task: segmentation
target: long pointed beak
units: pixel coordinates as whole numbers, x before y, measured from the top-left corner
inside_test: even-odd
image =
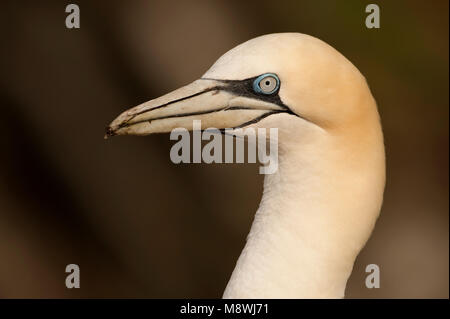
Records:
[[[119,115],[107,128],[105,138],[116,135],[145,135],[156,133],[169,132],[176,128],[184,128],[192,131],[194,120],[201,120],[201,129],[214,128],[221,129],[243,127],[272,114],[287,111],[282,107],[276,104],[259,99],[243,96],[235,91],[230,83],[226,81],[204,79],[200,79],[188,85],[155,99],[149,101],[128,110]]]

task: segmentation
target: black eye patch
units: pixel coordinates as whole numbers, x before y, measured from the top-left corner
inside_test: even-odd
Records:
[[[255,81],[260,76],[257,76],[243,80],[227,80],[207,79],[212,80],[226,84],[227,85],[217,87],[217,89],[228,92],[232,93],[238,96],[242,96],[267,102],[275,104],[285,109],[288,114],[296,115],[289,107],[282,102],[279,96],[279,90],[277,90],[271,94],[263,94],[255,92],[253,85]]]

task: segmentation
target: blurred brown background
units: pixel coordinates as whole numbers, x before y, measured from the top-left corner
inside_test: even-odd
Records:
[[[318,37],[335,47],[357,66],[366,77],[379,106],[385,133],[388,178],[383,210],[372,237],[358,258],[347,288],[347,298],[448,298],[449,289],[448,152],[449,69],[448,60],[448,1],[206,1],[73,1],[81,8],[81,28],[69,30],[65,26],[67,1],[2,1],[0,14],[1,54],[0,111],[0,297],[220,297],[241,250],[261,196],[262,180],[257,164],[175,165],[169,160],[170,141],[168,135],[103,139],[104,127],[123,110],[188,83],[202,75],[219,56],[239,43],[262,34],[287,31],[303,32]],[[68,290],[65,286],[65,265],[77,263],[81,269],[81,289]],[[381,267],[381,289],[365,289],[365,265],[375,263]],[[365,5],[371,2],[381,7],[381,29],[365,28]]]

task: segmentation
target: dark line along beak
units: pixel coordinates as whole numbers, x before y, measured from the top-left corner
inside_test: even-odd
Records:
[[[107,128],[105,138],[117,135],[145,135],[156,133],[169,132],[174,129],[180,127],[192,130],[193,120],[201,120],[201,130],[212,127],[219,129],[244,127],[257,122],[273,114],[280,113],[295,114],[281,102],[277,94],[272,96],[260,96],[252,92],[250,84],[253,80],[233,81],[206,79],[201,79],[158,98],[144,103],[128,110],[119,115]]]

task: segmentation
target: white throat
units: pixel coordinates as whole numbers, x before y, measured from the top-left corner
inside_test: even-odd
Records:
[[[284,136],[285,140],[280,146],[279,165],[278,171],[272,175],[266,175],[263,196],[245,245],[224,293],[223,298],[340,298],[344,297],[346,283],[351,273],[355,258],[369,237],[379,213],[384,186],[384,150],[381,129],[378,122],[368,127],[363,124],[363,129],[370,133],[358,137],[361,143],[354,143],[352,136],[346,136],[337,131],[334,135],[312,124],[297,136]]]

